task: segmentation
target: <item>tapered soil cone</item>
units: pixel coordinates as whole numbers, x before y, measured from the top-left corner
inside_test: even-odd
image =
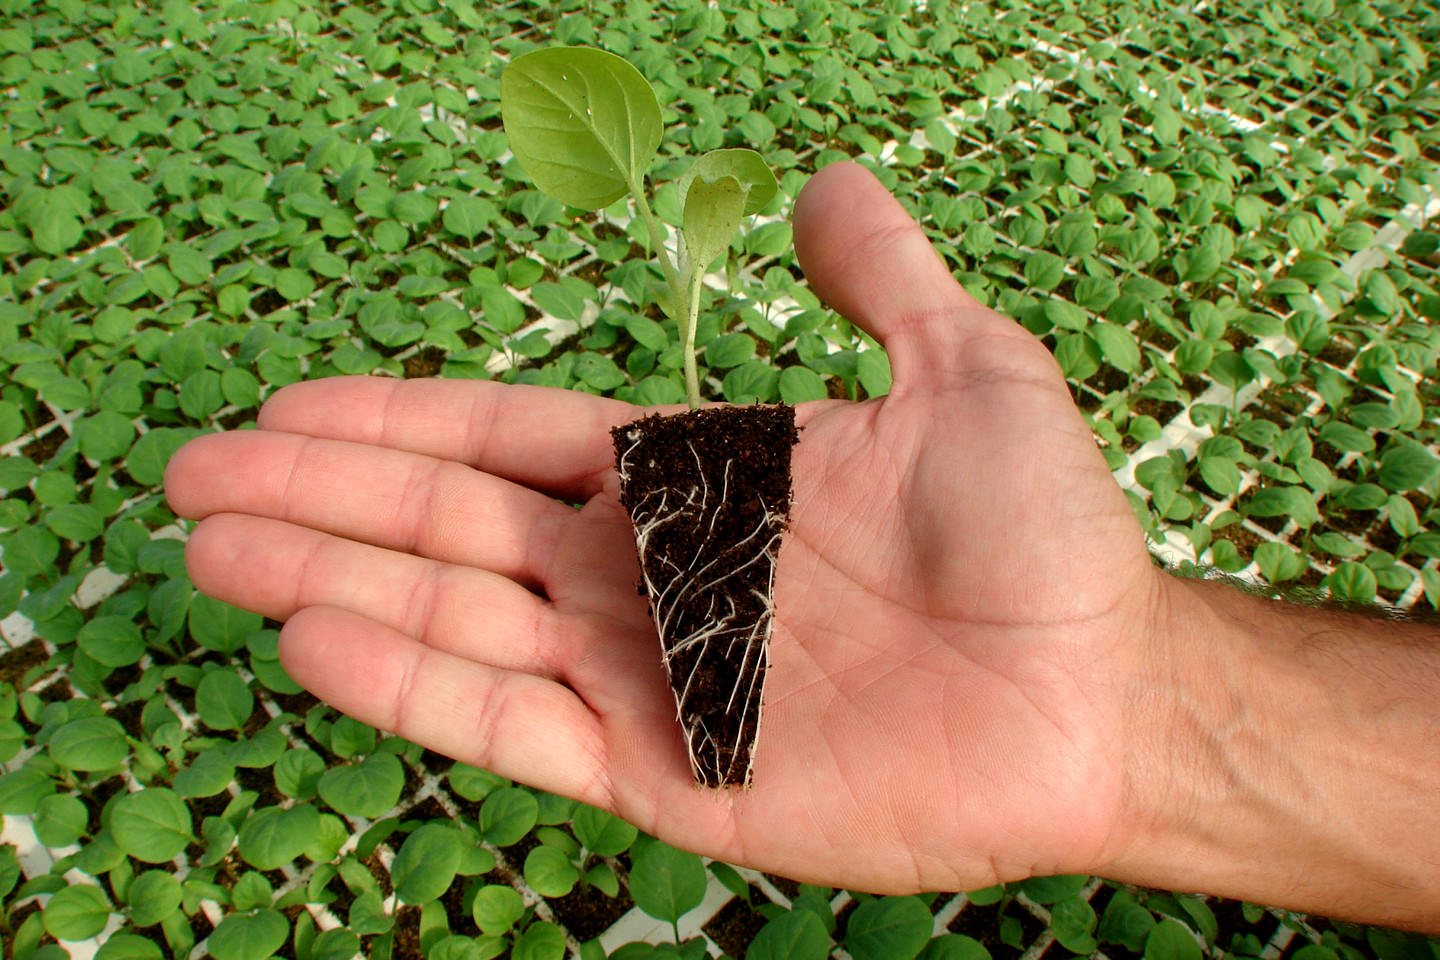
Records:
[[[642,574],[641,591],[648,597],[696,782],[709,787],[749,785],[761,717],[769,641],[775,614],[773,586],[775,565],[791,502],[791,451],[798,437],[793,406],[720,406],[669,416],[654,415],[613,429],[622,503],[632,519]]]

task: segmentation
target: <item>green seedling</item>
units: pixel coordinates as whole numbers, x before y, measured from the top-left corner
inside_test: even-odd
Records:
[[[630,195],[645,227],[665,281],[660,307],[679,327],[688,402],[693,410],[701,404],[694,340],[706,267],[727,251],[744,218],[765,208],[778,190],[776,179],[761,155],[750,149],[716,149],[699,156],[677,183],[682,217],[681,248],[676,259],[667,248],[664,229],[654,213],[646,189],[647,172],[656,155],[663,133],[660,105],[649,82],[625,59],[600,50],[580,47],[550,47],[519,56],[508,65],[501,79],[502,120],[514,155],[541,192],[581,210],[598,210]]]

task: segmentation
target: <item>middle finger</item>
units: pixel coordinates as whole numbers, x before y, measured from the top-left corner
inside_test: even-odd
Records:
[[[187,570],[196,587],[212,597],[283,621],[309,606],[343,608],[445,652],[504,669],[532,673],[551,679],[565,679],[584,644],[585,629],[578,619],[568,623],[542,599],[498,574],[359,543],[279,520],[223,512],[206,518],[192,531],[186,550]]]

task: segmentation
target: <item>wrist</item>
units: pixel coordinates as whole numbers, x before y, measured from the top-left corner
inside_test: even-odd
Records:
[[[1248,900],[1364,921],[1423,927],[1440,914],[1440,843],[1432,839],[1440,826],[1435,797],[1440,796],[1440,647],[1432,630],[1291,605],[1244,594],[1225,584],[1165,577],[1126,697],[1131,722],[1122,810],[1100,873],[1115,880]]]

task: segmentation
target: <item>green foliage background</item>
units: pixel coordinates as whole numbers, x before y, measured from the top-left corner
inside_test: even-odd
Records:
[[[15,648],[0,656],[0,810],[61,856],[51,873],[22,871],[15,844],[0,843],[0,935],[7,957],[55,955],[59,942],[102,936],[104,957],[425,955],[436,958],[604,956],[553,907],[581,887],[660,914],[694,907],[698,860],[655,844],[613,818],[458,765],[336,715],[301,692],[277,664],[275,625],[195,594],[184,574],[182,531],[158,491],[167,456],[197,432],[247,427],[266,394],[296,380],[342,374],[505,378],[661,403],[682,399],[675,331],[650,299],[650,276],[624,205],[579,220],[523,182],[499,126],[498,77],[507,57],[543,43],[596,44],[632,59],[668,106],[659,180],[682,172],[681,154],[728,145],[759,148],[781,176],[782,191],[742,242],[749,267],[715,281],[699,331],[710,396],[734,401],[876,396],[889,388],[884,354],[810,295],[789,251],[788,205],[811,171],[844,156],[869,164],[927,229],[963,283],[1051,344],[1157,551],[1351,599],[1440,606],[1436,391],[1440,186],[1439,16],[1427,5],[1338,0],[1218,2],[1198,12],[1143,0],[964,3],[565,2],[161,3],[0,0],[0,452],[0,610]],[[1078,878],[1033,881],[958,898],[866,898],[738,873],[716,863],[708,873],[756,907],[722,946],[760,956],[945,957],[1006,958],[1050,935],[1049,953],[1256,954],[1270,941],[1307,960],[1436,960],[1431,942]],[[680,950],[639,944],[610,956],[673,955]],[[661,189],[656,212],[675,224],[674,196]]]

